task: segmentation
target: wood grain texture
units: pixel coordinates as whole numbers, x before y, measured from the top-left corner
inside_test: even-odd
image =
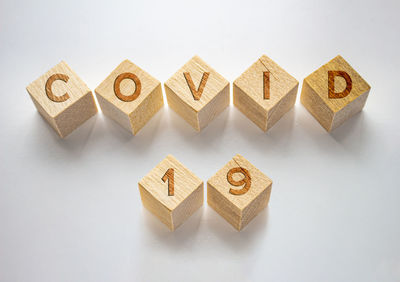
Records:
[[[66,63],[62,61],[36,80],[27,86],[27,90],[34,104],[39,112],[48,122],[54,129],[60,137],[64,138],[86,121],[97,113],[97,108],[92,93],[88,87]]]
[[[272,187],[272,181],[247,160],[242,156],[238,154],[213,176],[207,181],[207,203],[211,207],[230,223],[235,228],[240,231],[263,209],[268,205],[269,200]],[[230,176],[234,179],[233,186],[228,179],[229,171],[235,168],[242,168],[245,174],[249,176],[251,185],[244,194],[238,193],[231,193],[230,190],[235,189],[239,190],[243,188],[237,186],[243,179],[244,174],[239,172]]]
[[[161,220],[170,230],[174,230],[179,226],[197,210],[203,205],[204,197],[204,189],[203,181],[199,178],[171,155],[169,155],[163,160],[144,177],[140,181],[138,185],[143,205],[147,209]],[[168,181],[164,181],[166,172],[173,168],[174,178],[174,191],[173,196],[169,196]]]
[[[301,102],[305,107],[328,132],[333,130],[338,127],[348,119],[363,109],[370,91],[370,87],[366,81],[339,55],[315,71],[304,79],[301,96]],[[329,98],[330,92],[334,91],[339,93],[345,90],[348,85],[346,81],[345,77],[336,76],[334,80],[334,89],[330,89],[329,84],[329,72],[339,73],[344,72],[349,75],[351,83],[351,90],[345,97],[339,98]]]
[[[163,105],[163,101],[161,83],[129,60],[125,60],[115,69],[111,73],[95,90],[98,101],[103,113],[115,121],[128,130],[134,135],[160,110]]]
[[[168,80],[164,84],[167,99],[169,106],[192,126],[195,130],[200,131],[205,127],[229,105],[229,82],[201,59],[197,56],[195,56],[190,60]]]
[[[241,75],[233,82],[233,102],[236,107],[259,127],[265,132],[269,129],[286,113],[294,106],[296,99],[298,87],[298,81],[267,56],[263,55],[254,63]]]

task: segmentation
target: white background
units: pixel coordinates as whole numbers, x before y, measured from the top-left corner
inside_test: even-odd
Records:
[[[0,251],[0,282],[128,281],[400,281],[400,223],[399,82],[400,50],[398,14],[400,7],[399,1],[220,1],[149,1],[145,2],[99,1],[4,1],[0,2]],[[163,83],[196,53],[231,82],[264,52],[300,81],[299,93],[303,78],[340,53],[373,87],[363,111],[329,135],[299,102],[267,133],[262,132],[233,106],[226,110],[201,133],[197,133],[166,105],[135,137],[100,113],[64,140],[60,139],[38,114],[25,89],[27,85],[60,61],[64,59],[93,90],[123,59],[130,59]],[[236,231],[205,203],[204,207],[173,233],[142,207],[136,183],[168,154],[172,154],[205,181],[237,153],[243,155],[274,181],[269,208],[261,213],[241,232]]]

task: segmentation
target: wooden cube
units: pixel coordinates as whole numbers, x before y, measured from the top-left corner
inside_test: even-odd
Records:
[[[161,83],[129,60],[125,60],[94,90],[103,113],[107,116],[111,118],[134,135],[158,112],[163,105],[163,101]]]
[[[36,80],[27,86],[27,90],[34,104],[39,112],[62,138],[65,137],[91,117],[97,113],[97,108],[91,91],[83,81],[78,76],[66,63],[62,61]]]
[[[328,132],[338,127],[355,114],[361,111],[365,104],[370,90],[370,85],[339,55],[315,71],[304,79],[301,96],[301,102],[306,108]]]
[[[286,113],[294,106],[296,99],[298,87],[298,81],[267,56],[263,55],[233,82],[233,102],[236,107],[259,127],[265,132],[269,129]]]
[[[164,84],[168,103],[171,108],[191,125],[195,130],[199,131],[205,127],[229,105],[229,82],[201,59],[197,56],[195,56],[190,60],[168,80]]]
[[[139,183],[139,188],[142,202],[145,208],[146,208],[163,222],[170,230],[174,230],[179,226],[197,210],[202,206],[204,195],[203,181],[199,178],[171,155],[169,155],[163,160],[144,177]]]
[[[240,231],[262,210],[268,205],[272,186],[272,181],[264,174],[242,156],[238,154],[213,176],[207,181],[207,201],[209,205],[235,228]]]

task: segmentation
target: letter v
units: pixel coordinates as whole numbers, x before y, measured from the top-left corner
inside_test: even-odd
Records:
[[[184,76],[192,94],[194,98],[194,100],[200,100],[202,94],[207,81],[210,73],[208,72],[204,72],[198,88],[196,91],[193,81],[189,72],[184,72]]]

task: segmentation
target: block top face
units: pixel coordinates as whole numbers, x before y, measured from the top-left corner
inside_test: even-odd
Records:
[[[27,91],[40,105],[49,115],[54,118],[85,95],[91,92],[89,88],[67,64],[63,61],[62,61],[26,87]]]
[[[198,56],[194,56],[180,69],[170,78],[165,82],[165,86],[169,88],[181,98],[187,104],[196,111],[199,111],[229,84],[229,82],[206,63]],[[200,90],[201,82],[205,80],[204,88],[199,99],[196,100],[191,90],[184,73],[189,73],[195,89]],[[207,78],[203,77],[204,73],[209,73]]]
[[[265,55],[263,55],[234,81],[234,85],[238,87],[266,110],[268,110],[275,106],[285,95],[298,85],[298,81],[272,60]],[[264,99],[264,72],[269,72],[269,99]]]
[[[172,211],[195,190],[204,182],[177,160],[173,155],[169,155],[163,160],[144,177],[140,180],[139,184],[150,193],[153,197],[157,199],[167,208]],[[167,171],[172,168],[174,171],[174,196],[168,196],[168,181],[163,182],[163,178]]]
[[[119,64],[103,82],[95,89],[95,93],[107,100],[128,115],[134,111],[140,104],[160,83],[159,81],[127,59],[122,62]]]
[[[227,164],[208,180],[208,183],[217,190],[239,209],[242,210],[252,202],[260,193],[269,188],[272,184],[272,180],[265,175],[241,155],[237,154]],[[243,190],[247,182],[251,182],[247,192]],[[246,180],[245,174],[247,174],[247,179],[251,181]],[[241,185],[232,185],[231,183]],[[232,180],[228,180],[230,176]],[[240,194],[240,190],[242,190],[242,194]]]
[[[348,104],[363,94],[370,90],[369,84],[339,55],[309,75],[304,80],[322,99],[333,112],[337,112],[343,108]],[[351,84],[351,89],[348,95],[343,98],[329,98],[329,76],[328,72],[346,72],[352,81],[347,82],[345,78],[341,76],[336,76],[333,84],[335,93],[345,91],[347,86]]]

